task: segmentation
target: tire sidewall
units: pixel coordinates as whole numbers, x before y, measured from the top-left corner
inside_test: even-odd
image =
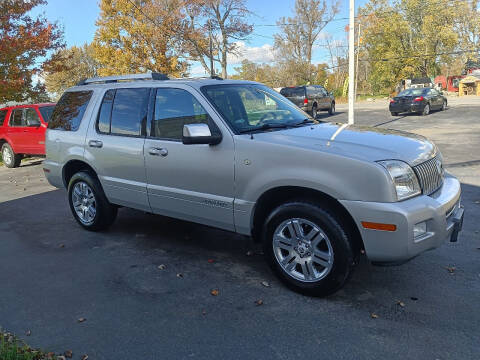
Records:
[[[4,143],[0,149],[1,153],[2,160],[6,167],[9,168],[13,168],[18,166],[21,160],[18,155],[14,152],[12,147],[8,143]],[[3,153],[6,148],[10,153],[11,162],[7,162],[3,157]]]
[[[318,106],[313,106],[312,109],[312,116],[315,120],[318,114],[317,107]]]
[[[100,183],[99,180],[87,172],[81,172],[74,174],[70,180],[68,187],[68,198],[69,204],[72,214],[77,222],[85,229],[95,231],[105,227],[106,219],[108,221],[111,216],[110,212],[114,209],[108,202],[106,198]],[[95,197],[96,207],[96,213],[94,219],[91,224],[86,224],[81,221],[76,213],[73,205],[72,194],[74,185],[79,182],[85,182],[92,190]]]
[[[308,295],[321,296],[329,295],[339,289],[346,281],[351,271],[354,261],[354,256],[353,249],[344,230],[334,216],[316,205],[299,202],[292,202],[280,206],[267,218],[262,235],[262,243],[265,256],[267,261],[273,270],[285,284],[294,290]],[[286,220],[293,218],[302,218],[311,221],[321,228],[323,232],[327,235],[333,248],[334,262],[333,267],[326,277],[315,282],[303,282],[293,278],[284,271],[276,259],[273,248],[273,234],[279,224]]]
[[[430,111],[430,104],[427,103],[424,108],[423,112],[422,113],[424,116],[429,115]],[[428,112],[427,110],[428,108]]]
[[[332,102],[330,107],[329,110],[329,115],[334,115],[335,113],[335,104],[336,103]]]

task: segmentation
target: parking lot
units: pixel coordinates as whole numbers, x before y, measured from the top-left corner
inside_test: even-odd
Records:
[[[458,243],[450,243],[420,256],[401,266],[387,267],[373,266],[363,258],[350,281],[338,294],[322,299],[302,296],[285,288],[268,269],[257,246],[248,238],[198,225],[121,208],[117,221],[107,233],[92,233],[82,230],[71,216],[64,190],[51,188],[44,179],[40,159],[27,160],[19,169],[0,169],[0,326],[17,334],[33,346],[58,353],[71,349],[78,360],[85,353],[92,359],[290,359],[307,355],[312,358],[357,359],[478,359],[480,352],[480,139],[480,98],[449,98],[449,109],[426,116],[408,115],[390,116],[387,100],[361,103],[356,112],[356,124],[410,131],[427,136],[438,145],[444,156],[446,169],[462,180],[463,202],[466,211],[464,226]],[[334,117],[320,112],[320,120],[342,122],[347,120],[347,105],[338,105]]]

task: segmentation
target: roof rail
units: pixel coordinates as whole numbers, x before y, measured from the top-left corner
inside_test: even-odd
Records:
[[[121,81],[149,80],[169,80],[170,78],[166,75],[162,73],[158,73],[152,72],[153,73],[120,75],[116,76],[97,77],[86,79],[84,79],[77,83],[77,86],[85,85],[95,83],[113,83]]]

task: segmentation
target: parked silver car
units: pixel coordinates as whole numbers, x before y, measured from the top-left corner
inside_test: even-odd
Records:
[[[372,262],[401,262],[440,245],[447,239],[455,241],[462,226],[463,209],[460,203],[460,182],[443,170],[441,154],[433,143],[420,136],[393,131],[327,123],[318,123],[279,94],[264,85],[253,82],[215,79],[170,79],[159,74],[87,79],[65,93],[54,110],[46,137],[47,157],[43,167],[48,181],[54,186],[67,188],[70,207],[77,222],[87,230],[102,230],[113,224],[119,205],[199,223],[251,236],[262,243],[267,261],[283,281],[295,290],[314,295],[327,295],[339,289],[347,280],[363,250]]]

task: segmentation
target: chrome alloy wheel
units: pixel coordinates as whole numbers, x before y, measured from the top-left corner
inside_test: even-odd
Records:
[[[276,228],[273,238],[273,248],[276,259],[284,271],[290,276],[297,280],[304,282],[314,282],[322,279],[328,275],[332,268],[334,259],[333,249],[330,241],[326,234],[314,223],[305,219],[297,218],[293,218],[283,222]]]
[[[4,147],[2,155],[3,161],[8,164],[11,164],[13,161],[13,157],[10,150],[9,150],[7,146],[5,147]]]
[[[88,184],[82,181],[78,181],[74,186],[72,193],[72,203],[75,211],[80,221],[85,225],[90,225],[94,221],[96,213],[96,201],[95,196],[92,190]]]

